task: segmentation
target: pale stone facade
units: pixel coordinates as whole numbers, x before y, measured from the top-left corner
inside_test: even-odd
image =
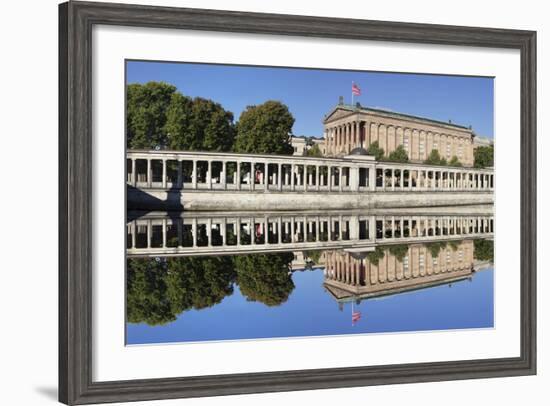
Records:
[[[298,156],[304,156],[305,152],[308,147],[306,141],[306,136],[292,136],[291,141],[292,146],[294,149],[293,155]],[[318,145],[321,152],[324,156],[326,154],[325,145],[324,139],[320,138],[311,137],[311,142],[312,140],[313,145]]]
[[[474,140],[475,134],[471,128],[449,123],[388,111],[364,107],[359,105],[354,106],[342,104],[338,104],[323,120],[326,155],[333,157],[344,156],[355,148],[360,147],[367,149],[371,143],[378,141],[380,147],[384,149],[386,157],[401,144],[407,153],[410,161],[414,163],[420,163],[427,159],[432,149],[438,150],[441,157],[451,160],[455,155],[462,165],[468,167],[474,166]]]

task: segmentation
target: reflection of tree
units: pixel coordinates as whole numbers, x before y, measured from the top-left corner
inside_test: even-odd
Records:
[[[380,247],[376,247],[374,251],[369,252],[366,254],[366,258],[368,259],[371,264],[377,266],[380,260],[380,259],[384,258],[385,254],[384,250]]]
[[[150,325],[164,324],[175,320],[178,314],[192,308],[199,309],[212,306],[233,292],[233,283],[236,277],[230,257],[209,257],[185,258],[171,258],[159,261],[152,259],[129,259],[127,269],[127,317],[129,322],[134,323],[144,322]]]
[[[293,253],[280,253],[276,254],[256,254],[239,256],[235,257],[234,262],[237,275],[237,282],[243,295],[250,301],[258,301],[270,306],[276,306],[285,302],[294,288],[294,284],[289,273],[290,269],[290,264],[293,259]]]
[[[425,246],[427,247],[431,254],[432,258],[436,258],[439,254],[442,249],[446,246],[446,242],[438,241],[434,242],[426,243]]]
[[[488,261],[493,262],[494,258],[494,242],[491,240],[478,239],[474,241],[474,258],[481,261]]]
[[[400,262],[402,262],[404,257],[407,255],[409,246],[405,244],[397,244],[399,245],[394,245],[389,248],[388,250],[390,254],[394,255],[396,259]]]

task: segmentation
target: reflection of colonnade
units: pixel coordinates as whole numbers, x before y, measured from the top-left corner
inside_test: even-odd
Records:
[[[350,254],[343,251],[331,250],[325,252],[325,286],[337,300],[363,298],[388,294],[425,287],[468,277],[474,272],[474,247],[473,240],[462,240],[447,244],[432,245],[428,244],[411,244],[397,256],[397,251],[392,251],[391,246],[383,247],[383,257],[370,261],[368,256]]]
[[[129,256],[190,255],[203,255],[326,249],[330,248],[365,249],[379,243],[408,243],[425,241],[448,240],[479,237],[490,238],[493,234],[493,216],[488,214],[432,215],[394,215],[388,216],[374,215],[344,214],[280,213],[260,215],[252,213],[232,214],[219,213],[197,216],[189,215],[170,217],[166,215],[147,215],[127,222],[127,252]]]

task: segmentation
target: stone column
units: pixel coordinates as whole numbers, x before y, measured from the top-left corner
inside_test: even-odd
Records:
[[[320,169],[319,165],[316,165],[315,169],[316,171],[316,180],[315,182],[316,186],[316,190],[319,191],[320,189],[320,176],[319,169]]]
[[[147,187],[150,188],[152,187],[152,170],[151,159],[147,159]]]
[[[343,167],[339,166],[341,167],[338,167],[339,173],[339,189],[338,187],[339,192],[342,192],[343,184]]]
[[[241,245],[241,226],[240,217],[237,216],[236,220],[235,225],[236,230],[235,231],[237,242],[237,246]]]
[[[197,180],[198,176],[197,171],[197,160],[193,160],[193,164],[192,183],[192,188],[195,189],[197,188]]]
[[[291,181],[291,190],[294,191],[295,189],[295,165],[293,164],[291,164],[291,175],[290,173]]]
[[[210,160],[208,160],[208,164],[207,181],[208,189],[211,190],[212,188],[212,161]]]
[[[131,168],[132,172],[131,179],[131,183],[133,187],[136,187],[137,182],[136,165],[136,161],[135,159],[131,159]]]
[[[255,229],[255,221],[253,217],[251,218],[249,218],[249,229],[251,240],[251,245],[255,245],[256,244],[255,239],[256,230]]]
[[[278,217],[277,230],[277,236],[278,244],[281,244],[282,242],[282,218],[280,217]]]
[[[278,165],[278,176],[277,174],[278,190],[281,191],[282,191],[282,165],[280,162]]]
[[[193,218],[192,223],[192,231],[193,247],[197,247],[198,243],[198,228],[197,219],[195,218]]]
[[[166,243],[167,237],[166,239],[167,225],[167,221],[168,220],[164,219],[162,221],[162,247],[164,248],[166,247]]]
[[[241,189],[241,162],[239,161],[237,161],[236,166],[236,189],[239,190]]]
[[[165,159],[162,159],[162,188],[165,189],[166,187],[167,168],[167,163]]]
[[[269,188],[269,166],[268,162],[264,162],[264,177],[263,182],[264,188],[264,192],[267,192]]]
[[[393,167],[391,170],[391,190],[394,191],[395,189],[395,170]]]
[[[181,189],[182,187],[183,189],[183,163],[181,160],[177,160],[177,187]]]
[[[227,163],[226,161],[222,161],[222,171],[220,175],[220,179],[222,187],[225,191],[226,187],[227,167]]]
[[[255,190],[255,162],[250,162],[249,182],[249,186],[250,190]]]

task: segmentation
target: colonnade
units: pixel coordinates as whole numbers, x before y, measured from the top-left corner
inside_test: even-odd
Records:
[[[289,156],[254,155],[223,153],[178,152],[170,151],[128,151],[127,156],[127,184],[140,189],[197,190],[221,190],[267,192],[328,192],[413,190],[421,191],[476,190],[494,190],[494,172],[489,169],[457,168],[428,165],[382,162],[377,162],[365,157],[325,158],[316,158]]]

